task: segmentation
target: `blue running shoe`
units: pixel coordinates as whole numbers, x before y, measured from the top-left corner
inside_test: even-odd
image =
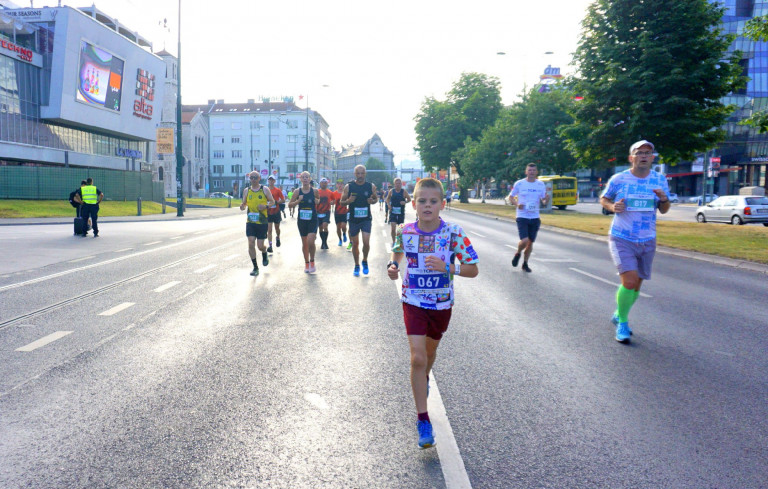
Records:
[[[366,276],[369,272],[369,269],[367,261],[362,261],[362,264],[363,272]]]
[[[359,265],[355,265],[353,273],[353,275],[357,277],[360,276],[360,267]]]
[[[614,312],[613,317],[612,315],[611,321],[614,326],[618,327],[620,320],[617,312]],[[633,334],[632,329],[627,326],[630,336],[631,335]]]
[[[338,246],[344,246],[342,244],[342,240],[339,240]]]
[[[629,343],[630,337],[631,335],[629,330],[628,323],[619,323],[616,330],[616,338],[615,336],[616,341],[623,343]]]
[[[435,442],[431,423],[428,421],[418,421],[417,427],[419,435],[419,440],[418,444],[421,449],[429,448],[435,445]]]
[[[343,233],[343,241],[346,242],[347,242],[347,234],[345,233]]]

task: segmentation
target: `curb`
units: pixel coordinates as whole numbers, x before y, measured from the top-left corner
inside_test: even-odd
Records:
[[[768,265],[742,260],[724,257],[697,252],[661,246],[657,246],[657,252],[680,257],[692,259],[714,264],[728,266],[740,269],[748,270],[768,275]],[[585,232],[565,229],[546,225],[542,225],[541,228],[550,231],[597,241],[608,242],[608,236],[603,236]],[[456,208],[451,210],[494,219],[507,222],[514,223],[513,219]]]
[[[157,222],[177,220],[198,220],[215,218],[229,215],[228,210],[233,210],[232,215],[236,214],[235,208],[218,208],[214,207],[200,208],[195,208],[191,213],[192,207],[187,209],[184,216],[180,217],[177,216],[175,207],[170,208],[174,210],[165,214],[150,214],[143,216],[121,216],[99,217],[99,223],[140,222]],[[42,218],[6,218],[0,219],[0,226],[37,225],[54,225],[71,224],[75,216],[63,218],[62,217]]]

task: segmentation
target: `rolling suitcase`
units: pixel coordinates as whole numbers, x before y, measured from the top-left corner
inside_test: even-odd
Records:
[[[84,219],[81,217],[76,217],[74,220],[74,234],[79,235],[83,235],[86,231],[86,227]]]

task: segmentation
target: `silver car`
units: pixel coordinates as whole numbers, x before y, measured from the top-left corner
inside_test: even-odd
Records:
[[[720,197],[706,205],[698,207],[696,211],[696,220],[700,223],[704,223],[709,221],[728,222],[734,225],[739,225],[749,223],[763,223],[764,226],[768,226],[768,197],[758,196],[729,195]]]

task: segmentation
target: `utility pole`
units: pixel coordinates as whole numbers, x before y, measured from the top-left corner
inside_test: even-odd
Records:
[[[306,120],[305,135],[305,158],[304,171],[310,171],[308,162],[309,150],[309,98],[307,94]]]
[[[182,185],[183,177],[183,165],[182,142],[182,110],[181,87],[180,67],[181,55],[181,42],[180,38],[181,16],[181,0],[179,0],[178,5],[178,54],[176,74],[177,82],[177,97],[176,118],[177,130],[176,153],[177,200],[177,217],[183,217],[183,189]]]

